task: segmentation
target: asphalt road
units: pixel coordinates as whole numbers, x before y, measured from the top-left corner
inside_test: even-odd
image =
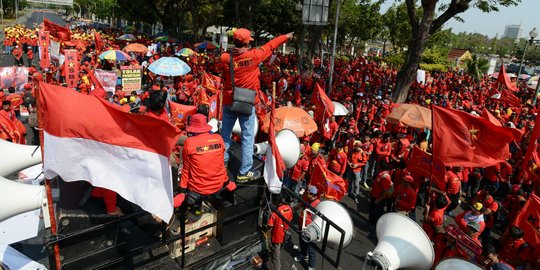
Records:
[[[17,19],[16,22],[18,24],[22,24],[26,26],[27,28],[31,28],[35,27],[43,22],[44,18],[45,18],[54,23],[63,26],[66,24],[66,21],[61,17],[56,14],[51,12],[39,11],[35,11],[30,13],[29,13]]]

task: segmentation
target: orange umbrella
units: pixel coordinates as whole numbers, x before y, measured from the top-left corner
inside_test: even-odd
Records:
[[[432,123],[431,110],[422,106],[414,104],[402,104],[397,107],[388,115],[387,120],[390,124],[401,124],[409,127],[418,128],[425,129],[423,128],[431,129]]]
[[[317,124],[309,114],[301,108],[285,106],[285,107],[276,108],[274,122],[276,131],[279,131],[283,129],[289,129],[293,131],[298,137],[302,137],[314,133],[317,129]],[[265,117],[263,122],[262,129],[264,132],[268,132],[270,121],[270,112]]]
[[[124,47],[123,51],[130,52],[146,53],[148,50],[148,49],[145,45],[137,43],[131,43]]]

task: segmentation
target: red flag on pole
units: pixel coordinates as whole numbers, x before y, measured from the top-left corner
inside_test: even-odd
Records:
[[[79,78],[79,67],[78,54],[76,50],[64,50],[65,56],[64,68],[65,72],[67,86],[71,88],[73,88],[77,87],[77,83]]]
[[[16,118],[12,120],[8,116],[3,113],[0,113],[0,134],[1,132],[0,138],[7,139],[5,140],[10,140],[14,143],[21,144],[26,144],[25,136],[26,132],[25,126]]]
[[[322,123],[325,119],[330,118],[333,114],[335,109],[334,105],[321,86],[317,82],[315,89],[312,94],[311,101],[312,104],[315,105],[314,118],[318,121]]]
[[[286,167],[275,140],[275,129],[274,125],[275,115],[275,98],[273,98],[271,104],[270,119],[270,123],[268,133],[268,142],[269,146],[266,155],[265,165],[263,175],[270,191],[277,194],[281,192],[282,181],[279,179],[283,179],[283,172],[285,171]],[[274,92],[275,90],[275,82],[274,84]]]
[[[523,170],[527,170],[529,166],[528,165],[533,156],[534,153],[537,152],[538,139],[540,136],[540,117],[538,116],[537,115],[533,129],[530,136],[529,141],[528,147],[521,167],[522,167]]]
[[[518,130],[504,127],[497,126],[487,119],[481,117],[477,117],[465,112],[452,109],[448,109],[433,105],[433,153],[447,166],[480,167],[484,167],[494,165],[510,157],[508,142],[521,139],[521,134]]]
[[[331,199],[339,202],[346,193],[348,189],[348,182],[339,176],[329,170],[319,162],[315,162],[310,182],[310,185],[315,185],[320,192],[319,197],[323,192],[326,199]]]
[[[538,251],[540,248],[540,199],[536,194],[532,194],[516,217],[513,225],[518,227],[522,229],[524,233],[524,239],[533,249]]]
[[[485,108],[484,108],[482,112],[482,117],[489,120],[492,123],[497,126],[502,126],[502,123]]]
[[[90,92],[90,95],[96,96],[100,98],[104,99],[107,97],[107,93],[102,86],[102,85],[98,79],[96,77],[94,73],[94,71],[90,71],[89,73],[88,71],[88,75],[91,81],[91,82],[94,86],[94,90]]]
[[[67,41],[71,40],[71,31],[67,28],[56,24],[52,22],[45,18],[43,20],[44,25],[44,29],[45,31],[49,31],[51,35],[56,37],[60,40],[63,41]]]
[[[505,70],[504,64],[502,64],[498,75],[497,82],[499,82],[505,86],[508,89],[514,92],[519,90],[518,89],[517,86],[511,82]]]
[[[434,157],[430,154],[423,151],[417,146],[414,147],[409,159],[407,161],[407,169],[413,174],[417,176],[421,176],[430,177],[433,184],[440,190],[445,191],[446,189],[445,178],[446,170],[444,165],[438,158]]]
[[[41,30],[38,32],[39,38],[40,58],[40,66],[42,69],[47,68],[50,66],[50,59],[49,48],[50,40],[49,33],[50,32]]]
[[[197,111],[197,107],[195,106],[185,105],[169,101],[170,112],[174,123],[178,128],[183,129],[187,118],[187,116],[194,115]]]
[[[94,36],[95,48],[98,53],[102,51],[103,47],[103,41],[101,39],[100,34],[96,31],[95,33],[94,31]]]
[[[204,87],[211,92],[215,94],[216,94],[220,92],[221,82],[221,78],[217,76],[207,73],[203,71],[202,86]]]
[[[105,188],[116,192],[124,198],[165,221],[169,221],[173,213],[173,192],[169,161],[170,154],[179,134],[179,130],[166,121],[145,115],[127,113],[107,101],[78,93],[68,88],[40,82],[37,98],[39,112],[42,116],[44,176],[49,179],[59,176],[67,182],[84,180],[90,182],[93,186]]]

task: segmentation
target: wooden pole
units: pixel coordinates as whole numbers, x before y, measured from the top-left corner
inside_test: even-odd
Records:
[[[45,189],[47,198],[48,208],[51,226],[51,236],[54,237],[57,235],[57,226],[55,218],[54,205],[50,180],[46,178],[45,181]],[[43,113],[40,109],[39,99],[40,89],[40,83],[44,83],[34,79],[34,83],[36,99],[38,102],[36,103],[38,115],[38,128],[40,140],[41,152],[43,159],[44,164],[44,147],[43,140],[44,142],[43,131]],[[55,269],[61,269],[60,252],[58,243],[54,243],[53,248],[55,263]]]

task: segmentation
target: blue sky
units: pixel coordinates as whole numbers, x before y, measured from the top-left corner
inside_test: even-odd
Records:
[[[522,0],[518,6],[506,7],[501,7],[499,12],[484,13],[476,8],[470,8],[459,16],[465,21],[462,23],[452,19],[446,23],[445,28],[452,28],[454,33],[463,32],[474,32],[479,33],[493,37],[498,33],[500,38],[504,34],[505,26],[508,24],[521,24],[523,27],[522,38],[529,38],[528,35],[529,31],[536,27],[540,30],[540,0]],[[395,2],[391,0],[387,0],[382,8],[381,12],[385,12],[387,8]],[[440,1],[438,2],[447,3],[451,1]]]

